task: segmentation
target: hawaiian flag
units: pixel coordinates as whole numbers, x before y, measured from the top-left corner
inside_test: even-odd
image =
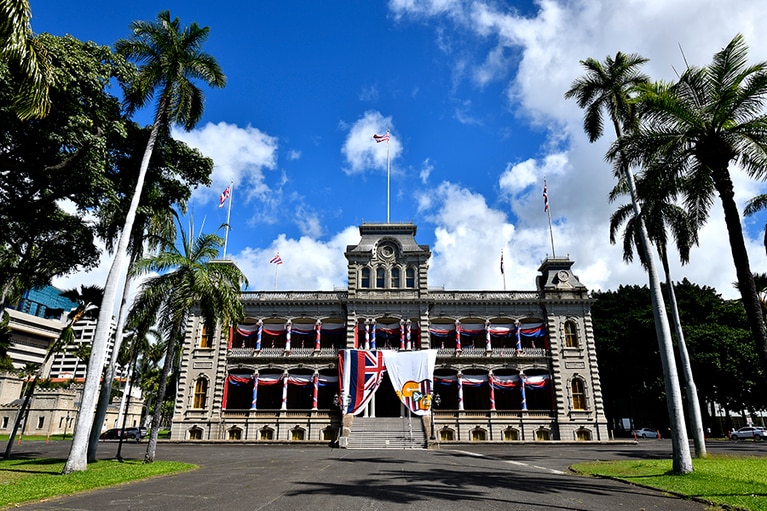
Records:
[[[501,274],[504,274],[504,264],[503,251],[501,251],[500,264],[500,270]]]
[[[390,134],[388,130],[384,135],[380,135],[376,134],[373,135],[373,139],[378,143],[384,142],[384,141],[388,142],[390,139]]]
[[[232,185],[230,182],[230,184],[220,195],[220,201],[219,208],[223,207],[224,204],[231,194],[231,189]]]
[[[543,197],[544,199],[544,210],[545,212],[549,210],[549,203],[547,189],[546,180],[544,179]]]
[[[355,414],[369,402],[382,381],[385,370],[382,351],[358,350],[348,350],[339,351],[339,368],[340,392],[342,400],[341,407],[343,414]]]
[[[270,261],[270,263],[279,265],[282,264],[283,264],[283,262],[278,252]]]

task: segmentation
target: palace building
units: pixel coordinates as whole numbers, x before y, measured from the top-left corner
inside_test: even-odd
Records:
[[[245,318],[239,324],[208,333],[199,317],[191,316],[187,328],[171,433],[172,440],[225,440],[259,442],[336,442],[342,447],[424,447],[433,442],[596,441],[608,440],[591,320],[589,292],[573,273],[570,258],[547,258],[541,264],[533,291],[466,291],[429,288],[427,274],[431,249],[416,242],[416,226],[410,223],[368,223],[360,226],[360,243],[347,247],[348,287],[340,291],[304,291],[243,292]],[[398,398],[383,367],[367,368],[382,373],[382,382],[373,396],[355,415],[343,414],[339,388],[339,351],[347,349],[365,350],[373,355],[382,350],[405,352],[437,350],[430,398],[432,414],[413,416]]]

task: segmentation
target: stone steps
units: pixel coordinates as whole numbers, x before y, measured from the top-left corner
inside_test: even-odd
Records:
[[[426,437],[420,417],[414,416],[409,419],[407,417],[401,418],[369,418],[355,417],[348,443],[347,448],[352,449],[423,449],[427,447]]]

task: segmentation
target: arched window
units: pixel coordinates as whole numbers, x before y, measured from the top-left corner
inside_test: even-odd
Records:
[[[197,381],[195,385],[194,399],[193,404],[193,408],[198,409],[205,408],[205,404],[207,399],[207,395],[208,381],[204,377],[200,377]]]
[[[393,268],[391,271],[391,283],[390,287],[395,289],[400,288],[400,270],[397,268]]]
[[[578,378],[574,378],[571,383],[572,402],[574,410],[586,410],[586,399],[585,388],[583,380]]]
[[[370,286],[370,269],[368,268],[363,268],[361,272],[361,283],[360,287],[363,288],[369,288]]]
[[[564,327],[565,347],[570,348],[578,348],[578,341],[577,328],[576,324],[572,321],[565,321]]]
[[[406,273],[406,287],[409,288],[415,288],[415,270],[412,268],[407,268]]]
[[[210,348],[210,336],[206,325],[202,326],[200,341],[200,348]]]
[[[383,268],[378,268],[376,271],[376,287],[379,288],[384,288],[385,286],[385,273]]]

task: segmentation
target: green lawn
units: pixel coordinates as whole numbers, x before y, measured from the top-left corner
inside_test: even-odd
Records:
[[[576,464],[571,468],[581,474],[615,478],[621,480],[711,502],[715,504],[731,506],[732,508],[753,511],[767,511],[767,458],[722,456],[718,455],[693,460],[694,472],[684,475],[671,475],[672,464],[671,460],[639,460],[592,462]]]
[[[195,465],[187,463],[164,461],[158,461],[145,465],[142,460],[133,460],[122,462],[110,460],[103,460],[90,464],[87,471],[64,475],[60,474],[66,461],[59,459],[11,459],[9,460],[0,460],[0,508],[12,507],[16,504],[62,495],[68,495],[101,487],[114,485],[156,476],[176,473],[196,469]]]

